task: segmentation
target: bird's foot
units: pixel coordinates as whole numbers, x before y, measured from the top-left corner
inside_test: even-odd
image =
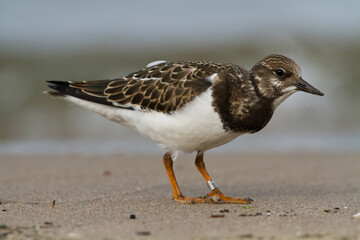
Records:
[[[173,195],[172,199],[180,203],[188,204],[203,203],[221,203],[242,204],[250,204],[253,200],[249,198],[235,198],[226,196],[223,194],[221,192],[218,188],[216,188],[213,190],[205,196],[203,197],[196,197],[194,198],[190,197],[186,197],[181,194],[177,196]]]
[[[214,189],[203,198],[211,200],[214,203],[224,203],[241,204],[250,204],[253,200],[249,198],[237,198],[229,197],[225,195],[217,188]]]
[[[180,203],[187,204],[204,203],[210,203],[214,202],[209,198],[199,197],[191,198],[193,197],[186,197],[182,195],[178,195],[178,196],[173,195],[172,199]]]

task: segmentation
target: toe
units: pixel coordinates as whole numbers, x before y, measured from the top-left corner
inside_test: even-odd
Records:
[[[176,198],[175,196],[175,200],[180,203],[187,204],[203,203],[207,203],[211,201],[210,200],[205,198],[194,198],[181,196],[177,196]]]

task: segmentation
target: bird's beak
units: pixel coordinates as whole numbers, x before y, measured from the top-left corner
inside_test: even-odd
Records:
[[[324,94],[301,78],[300,79],[296,84],[293,85],[295,86],[297,90],[302,91],[316,95],[323,96]]]

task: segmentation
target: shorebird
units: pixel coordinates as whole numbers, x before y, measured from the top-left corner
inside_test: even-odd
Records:
[[[176,62],[156,61],[149,64],[142,70],[114,79],[94,81],[69,82],[57,81],[48,81],[49,87],[55,90],[46,93],[66,100],[79,105],[138,132],[154,141],[166,151],[163,160],[164,165],[174,192],[172,198],[181,203],[215,203],[219,202],[245,204],[251,203],[252,199],[244,198],[228,197],[221,192],[206,170],[203,158],[204,152],[233,140],[242,134],[258,132],[267,125],[277,107],[294,92],[301,91],[321,96],[325,95],[302,79],[299,66],[291,59],[281,55],[273,54],[262,59],[249,71],[230,63],[180,61]],[[211,191],[205,197],[185,197],[178,186],[173,169],[173,158],[179,151],[186,152],[197,152],[195,164]]]

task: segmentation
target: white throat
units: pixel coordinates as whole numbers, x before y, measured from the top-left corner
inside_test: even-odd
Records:
[[[296,92],[296,87],[292,87],[294,86],[290,87],[289,87],[283,90],[285,91],[282,92],[286,92],[283,95],[274,100],[273,104],[273,108],[275,109],[284,101],[291,95]]]

